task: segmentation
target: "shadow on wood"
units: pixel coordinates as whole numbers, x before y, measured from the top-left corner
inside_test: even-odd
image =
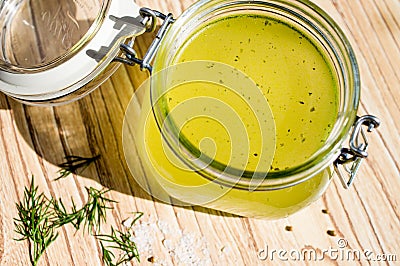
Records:
[[[43,164],[50,180],[56,179],[59,168],[55,167],[66,161],[65,156],[75,155],[85,157],[100,155],[99,159],[85,170],[78,173],[77,178],[90,178],[100,183],[105,187],[125,194],[150,200],[156,200],[143,190],[137,183],[126,163],[122,143],[122,130],[125,111],[135,91],[148,77],[148,73],[140,71],[138,66],[131,67],[121,66],[117,72],[97,90],[80,100],[66,105],[55,107],[39,107],[23,105],[9,98],[2,101],[3,109],[11,108],[14,116],[14,120],[20,134],[39,157],[51,164],[50,168]],[[155,34],[146,34],[137,38],[135,49],[141,57],[154,38]],[[220,212],[200,207],[193,207],[197,211],[204,212],[216,215],[226,215]]]

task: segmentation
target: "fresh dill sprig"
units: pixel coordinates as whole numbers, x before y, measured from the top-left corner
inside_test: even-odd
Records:
[[[57,165],[62,168],[58,171],[58,177],[54,180],[58,180],[66,177],[73,173],[75,173],[75,175],[80,168],[82,173],[89,165],[95,161],[100,158],[100,154],[93,157],[82,157],[74,155],[65,156],[66,162]]]
[[[117,202],[104,196],[108,189],[99,190],[92,187],[87,188],[88,200],[79,210],[71,198],[72,208],[70,214],[61,199],[57,200],[53,198],[49,199],[42,193],[38,194],[38,188],[34,183],[33,175],[30,187],[25,187],[23,200],[16,204],[18,212],[18,218],[14,219],[15,230],[21,237],[15,240],[19,241],[28,240],[29,244],[30,261],[33,266],[36,266],[40,258],[51,243],[57,239],[58,235],[56,231],[59,227],[68,224],[72,224],[77,230],[82,227],[87,229],[88,233],[98,232],[102,223],[106,221],[106,211],[114,208],[109,204]],[[139,261],[139,254],[135,244],[132,240],[132,234],[130,230],[125,233],[111,228],[111,235],[95,235],[100,241],[104,263],[109,266],[120,265],[135,258]],[[112,261],[116,258],[114,253],[117,249],[121,252],[115,264]],[[144,213],[137,213],[140,215],[134,219],[131,225],[141,217]]]
[[[110,266],[114,266],[113,260],[115,259],[115,256],[113,252],[111,251],[106,247],[104,245],[102,241],[100,241],[100,243],[102,254],[102,261],[103,261],[105,265]]]
[[[142,212],[133,212],[132,214],[136,215],[135,216],[129,226],[129,229],[132,229],[132,226],[145,214]]]
[[[100,241],[103,262],[108,266],[117,266],[130,261],[135,258],[140,263],[140,256],[136,245],[134,241],[132,241],[132,235],[129,231],[125,233],[115,229],[111,226],[111,233],[108,235],[98,235],[96,236]],[[116,257],[114,253],[115,251],[119,251],[120,253],[116,262],[112,262]]]
[[[58,233],[54,231],[53,220],[54,222],[54,214],[52,210],[53,200],[49,200],[43,193],[38,194],[38,187],[35,187],[34,183],[34,179],[33,177],[29,188],[25,187],[23,200],[16,204],[18,212],[18,218],[14,218],[15,232],[21,235],[21,238],[15,240],[19,241],[28,240],[29,244],[30,262],[31,260],[32,265],[37,265],[40,258],[48,246],[57,239]]]
[[[98,190],[92,187],[86,188],[88,194],[88,198],[87,202],[81,209],[77,209],[77,208],[73,200],[71,198],[72,206],[72,211],[68,213],[61,199],[57,201],[53,201],[54,210],[57,216],[56,225],[59,227],[71,223],[78,231],[83,223],[83,228],[86,228],[89,233],[93,231],[98,232],[102,222],[106,222],[106,212],[108,209],[112,209],[114,208],[108,204],[117,202],[104,196],[109,190],[107,189]]]

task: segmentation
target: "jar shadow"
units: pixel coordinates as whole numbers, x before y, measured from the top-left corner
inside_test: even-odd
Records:
[[[7,97],[4,93],[0,92],[0,110],[10,110],[11,108],[7,100],[8,99]]]
[[[54,107],[40,107],[24,105],[4,95],[0,95],[0,109],[11,109],[13,118],[21,136],[34,152],[42,159],[54,166],[44,167],[49,180],[55,180],[59,175],[59,167],[54,167],[66,162],[66,156],[93,157],[99,155],[98,159],[85,170],[78,170],[76,178],[88,178],[94,180],[106,188],[126,194],[161,203],[168,204],[153,197],[141,188],[136,181],[128,167],[125,159],[122,141],[122,131],[125,111],[135,91],[148,77],[148,73],[140,71],[139,66],[129,67],[122,65],[116,73],[99,88],[89,95],[80,100],[66,105]],[[136,39],[135,48],[139,56],[143,56],[156,34],[146,34]],[[214,215],[234,217],[234,215],[197,206],[193,207],[181,206],[178,203],[177,208],[191,208],[196,211]]]

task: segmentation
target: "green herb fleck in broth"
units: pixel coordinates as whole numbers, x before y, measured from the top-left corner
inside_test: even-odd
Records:
[[[338,83],[332,62],[321,52],[324,48],[319,45],[304,34],[296,27],[275,19],[258,15],[233,15],[210,23],[193,34],[177,53],[174,60],[175,63],[199,60],[207,60],[225,63],[247,74],[257,85],[262,91],[272,110],[276,125],[276,142],[279,143],[276,148],[272,171],[278,171],[299,165],[316,152],[327,139],[331,130],[327,125],[335,122],[338,110]],[[202,124],[209,123],[204,120],[196,119],[191,126],[183,129],[182,134],[188,136],[190,143],[198,143],[201,138],[208,137],[215,140],[219,143],[227,143],[226,136],[203,129],[211,127]],[[181,102],[191,97],[202,96],[208,96],[229,102],[230,94],[210,93],[206,90],[198,90],[187,86],[179,90],[172,91],[167,95]],[[220,146],[221,153],[216,155],[217,161],[225,163],[229,157],[222,152],[230,153],[230,146]],[[259,162],[259,158],[250,153],[246,170],[253,170]],[[255,125],[252,121],[246,121],[248,115],[243,114],[243,122],[251,133]],[[251,145],[260,146],[255,138],[250,135]],[[168,109],[174,108],[175,104],[170,102]],[[205,42],[210,49],[204,49]],[[291,137],[301,135],[300,139]],[[288,125],[290,130],[288,135]]]

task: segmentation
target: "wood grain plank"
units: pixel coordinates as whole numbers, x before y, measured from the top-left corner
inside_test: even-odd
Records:
[[[3,214],[0,214],[0,264],[1,264],[4,253],[4,239],[3,218]],[[0,209],[4,209],[4,205],[1,199],[0,201]],[[3,173],[4,170],[5,169],[1,169]]]
[[[324,196],[307,208],[285,219],[270,221],[239,217],[200,207],[186,207],[172,206],[155,200],[139,186],[125,161],[122,143],[122,125],[125,111],[134,92],[148,77],[148,73],[140,71],[138,67],[122,66],[111,78],[92,94],[74,103],[54,108],[26,107],[0,94],[0,181],[0,265],[29,265],[27,243],[11,240],[16,236],[14,232],[13,219],[16,215],[15,202],[22,198],[22,188],[29,184],[31,174],[35,175],[37,183],[45,194],[63,198],[68,206],[71,196],[79,206],[86,200],[85,187],[104,187],[113,189],[108,195],[119,203],[108,214],[108,221],[103,230],[107,231],[111,225],[121,229],[123,220],[133,216],[132,212],[141,211],[145,214],[134,227],[135,236],[144,265],[179,265],[214,265],[297,265],[301,262],[283,262],[275,255],[273,262],[270,255],[265,261],[258,258],[260,250],[316,250],[320,253],[323,249],[338,248],[339,239],[345,239],[349,250],[370,250],[376,253],[397,254],[397,264],[400,259],[400,218],[400,169],[398,144],[400,139],[399,104],[400,97],[398,64],[400,60],[400,6],[398,0],[359,0],[355,1],[335,0],[328,1],[314,0],[336,20],[349,37],[358,59],[363,87],[359,114],[371,113],[380,117],[383,123],[376,133],[370,136],[370,157],[363,164],[351,190],[344,190],[335,176]],[[67,226],[61,232],[59,239],[49,249],[41,260],[41,265],[102,265],[99,244],[94,238],[75,233],[73,227]],[[65,155],[101,156],[100,160],[81,173],[56,182],[53,180]],[[179,16],[195,0],[137,0],[139,5],[146,6]],[[325,257],[323,265],[391,265],[396,263],[380,262],[335,260]],[[155,35],[147,34],[137,38],[135,48],[142,57]],[[320,265],[321,261],[303,261],[302,265]],[[135,174],[145,175],[138,163]],[[329,236],[326,230],[335,230],[337,236]],[[285,226],[292,226],[292,231],[285,230]],[[328,214],[322,213],[322,209],[330,210]],[[137,151],[132,146],[132,155]]]
[[[367,32],[371,26],[369,17],[366,16],[364,12],[361,12],[359,3],[357,3],[344,1],[336,4],[340,11],[343,17],[348,23],[351,35],[355,40],[356,45],[354,47],[359,56],[358,57],[366,60],[366,64],[360,64],[362,78],[372,75],[375,79],[374,86],[368,87],[363,87],[363,93],[367,93],[369,90],[373,90],[379,93],[378,97],[384,101],[385,106],[389,106],[391,110],[395,110],[399,111],[398,101],[399,93],[395,88],[399,81],[396,77],[388,62],[388,58],[392,56],[389,53],[385,54],[379,41],[379,37],[375,31]],[[399,133],[399,121],[391,121],[395,126]],[[394,58],[396,58],[397,54],[393,54]],[[356,15],[353,13],[355,9]]]
[[[65,154],[59,138],[59,131],[55,120],[53,108],[45,108],[30,107],[25,109],[30,130],[34,137],[34,148],[40,152],[42,158],[50,158],[56,162],[62,162]],[[72,264],[80,260],[86,263],[95,263],[89,259],[91,258],[85,255],[87,250],[91,250],[91,244],[87,244],[87,242],[80,239],[72,239],[75,231],[75,229],[71,227],[64,227],[62,230],[62,237],[65,242],[65,247],[60,247],[60,250],[53,253],[51,248],[47,253],[49,256],[49,263],[58,263],[59,259],[58,255],[63,248],[67,250],[69,254],[68,256]],[[73,198],[79,207],[82,203],[77,189],[72,182],[67,186],[72,189],[64,189],[65,187],[59,182],[54,182],[58,168],[51,164],[41,161],[43,174],[46,178],[47,188],[52,197],[58,198],[69,199]],[[66,203],[67,208],[71,208],[71,204]],[[59,245],[60,239],[57,242],[57,248]],[[40,125],[40,127],[35,126]]]

